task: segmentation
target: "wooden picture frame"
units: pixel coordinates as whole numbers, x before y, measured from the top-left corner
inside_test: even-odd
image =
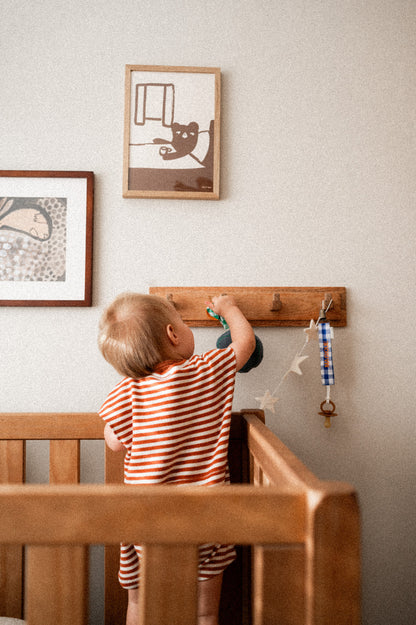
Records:
[[[221,73],[220,68],[157,66],[127,65],[125,79],[125,111],[123,177],[123,198],[158,198],[219,199],[220,147],[220,101]]]
[[[94,172],[76,171],[42,171],[0,170],[0,306],[92,306],[92,245]]]

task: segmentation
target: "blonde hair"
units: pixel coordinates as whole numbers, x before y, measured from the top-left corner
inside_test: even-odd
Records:
[[[143,377],[151,373],[159,363],[167,358],[168,341],[166,331],[166,326],[172,322],[174,309],[164,298],[153,295],[146,295],[135,293],[125,293],[118,296],[105,310],[100,320],[99,327],[98,345],[104,357],[121,375],[133,378]]]

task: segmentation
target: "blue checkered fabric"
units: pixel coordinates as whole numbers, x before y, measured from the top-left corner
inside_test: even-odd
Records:
[[[332,352],[331,335],[330,323],[320,323],[318,327],[319,344],[320,352],[321,378],[322,385],[334,385],[335,381],[334,376],[334,372]]]

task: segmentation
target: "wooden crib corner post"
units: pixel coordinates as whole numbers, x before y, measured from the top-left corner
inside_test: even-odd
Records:
[[[356,494],[349,485],[329,482],[324,491],[309,491],[307,496],[308,513],[306,544],[306,625],[361,625],[360,594],[360,528],[358,503]]]

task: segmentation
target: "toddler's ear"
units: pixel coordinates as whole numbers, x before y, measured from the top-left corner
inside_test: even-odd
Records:
[[[178,344],[179,340],[174,328],[172,324],[168,324],[166,327],[166,332],[168,339],[172,345],[176,346]]]

